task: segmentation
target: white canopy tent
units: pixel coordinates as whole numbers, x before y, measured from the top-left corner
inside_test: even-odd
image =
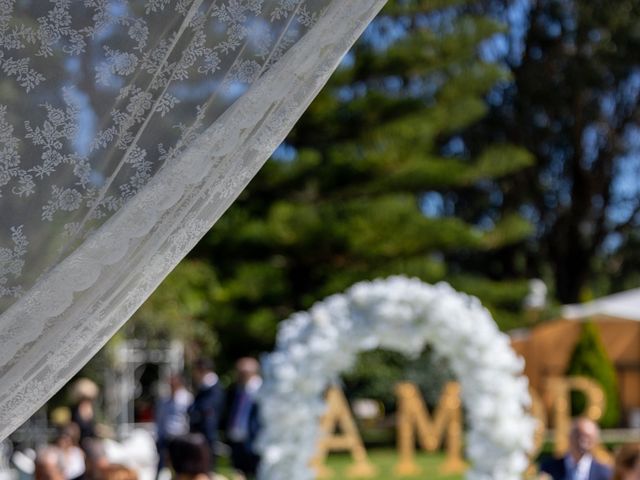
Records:
[[[640,360],[640,288],[638,288],[599,298],[589,302],[562,306],[559,318],[541,323],[530,329],[511,332],[512,346],[526,361],[525,372],[532,387],[540,392],[544,391],[549,377],[565,375],[571,355],[579,338],[583,322],[592,321],[599,334],[603,345],[616,370],[621,405],[629,427],[637,427],[640,423]]]
[[[640,288],[637,288],[600,298],[586,303],[565,305],[562,309],[562,316],[566,319],[586,319],[593,316],[602,316],[640,321]]]

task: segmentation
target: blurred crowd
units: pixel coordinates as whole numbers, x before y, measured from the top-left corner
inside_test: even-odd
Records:
[[[260,426],[257,401],[257,395],[262,384],[258,361],[250,357],[243,357],[236,362],[236,381],[225,391],[214,369],[213,361],[206,359],[201,359],[195,362],[193,370],[193,382],[196,389],[194,394],[188,391],[182,378],[176,375],[170,378],[171,394],[160,401],[156,412],[157,442],[160,459],[159,470],[169,461],[173,466],[175,458],[171,451],[173,441],[180,438],[183,449],[186,441],[195,442],[198,438],[192,434],[201,435],[208,450],[209,471],[216,472],[216,447],[221,431],[230,449],[231,463],[234,469],[247,478],[255,477],[259,461],[255,443]],[[186,439],[181,437],[191,433]]]
[[[221,445],[226,445],[234,475],[234,480],[255,478],[259,460],[255,444],[260,425],[257,402],[257,395],[262,383],[258,361],[250,356],[237,360],[234,381],[226,390],[222,385],[210,359],[200,359],[195,362],[192,369],[193,392],[187,386],[187,379],[176,373],[168,378],[168,394],[159,398],[154,412],[155,436],[139,436],[126,445],[102,438],[97,431],[94,405],[98,389],[85,384],[79,389],[68,420],[59,426],[54,441],[36,451],[33,475],[36,480],[150,480],[156,478],[163,480],[174,478],[184,480],[196,477],[200,480],[217,478],[217,459]],[[153,458],[151,467],[153,475],[144,475],[136,465],[149,464],[149,458]],[[151,457],[140,452],[153,450]]]
[[[155,435],[142,431],[122,443],[102,438],[96,426],[94,404],[98,387],[81,384],[68,421],[60,426],[53,442],[39,449],[35,457],[33,475],[35,480],[188,480],[216,480],[225,478],[217,473],[220,446],[226,444],[234,480],[254,479],[256,475],[260,459],[255,445],[260,426],[257,400],[262,383],[258,360],[247,357],[238,360],[235,367],[235,381],[225,389],[215,371],[213,362],[207,359],[196,360],[192,369],[193,392],[188,388],[186,379],[181,374],[173,374],[167,379],[168,393],[160,397],[154,410]],[[598,426],[589,418],[579,417],[572,422],[568,453],[563,457],[543,460],[537,479],[557,480],[640,480],[640,445],[625,445],[617,450],[613,468],[596,460],[595,449],[600,440]]]

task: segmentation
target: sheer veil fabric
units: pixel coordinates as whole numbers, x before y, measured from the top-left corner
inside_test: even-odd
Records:
[[[338,64],[341,58],[387,0],[33,0],[0,0],[0,309],[0,440],[10,434],[74,375],[128,319],[172,269],[220,217],[283,139]]]

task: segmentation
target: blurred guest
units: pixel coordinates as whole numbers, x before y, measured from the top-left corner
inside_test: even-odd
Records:
[[[107,457],[105,449],[102,441],[94,438],[88,438],[81,443],[86,455],[86,463],[85,476],[86,480],[105,480],[105,473],[110,466],[110,462]]]
[[[634,445],[623,445],[616,454],[615,459],[615,465],[614,474],[612,480],[640,480],[640,444],[636,444]]]
[[[62,458],[61,453],[56,447],[50,446],[46,446],[38,451],[36,455],[34,477],[35,480],[66,480],[63,473]]]
[[[122,465],[118,464],[112,464],[104,469],[104,480],[138,480],[137,473],[132,469]]]
[[[592,455],[593,450],[599,441],[599,428],[593,421],[587,418],[582,417],[577,419],[572,423],[569,440],[569,452],[563,457],[550,460],[542,463],[540,471],[546,473],[554,480],[610,480],[612,473],[609,467],[596,461]]]
[[[189,433],[189,418],[187,412],[194,399],[192,394],[185,387],[182,377],[174,374],[169,377],[170,395],[160,398],[156,411],[157,446],[159,455],[159,471],[163,466],[165,462],[167,444],[171,438]]]
[[[96,436],[95,427],[95,422],[93,400],[84,396],[72,409],[72,421],[79,426],[80,432],[80,437],[83,441],[86,438],[92,438]]]
[[[74,383],[72,387],[71,394],[74,405],[71,412],[71,419],[73,423],[77,424],[80,429],[80,439],[81,445],[85,438],[91,438],[96,436],[96,428],[94,402],[98,395],[99,390],[96,384],[92,381],[85,378],[81,378]]]
[[[60,427],[55,443],[62,455],[63,472],[64,476],[68,480],[80,480],[84,478],[85,468],[85,454],[78,445],[80,434],[80,430],[77,424],[73,423]]]
[[[134,414],[135,422],[140,423],[150,423],[154,421],[155,416],[155,412],[153,407],[153,402],[146,398],[141,398],[135,401]]]
[[[211,463],[211,451],[209,447],[209,443],[205,436],[201,434],[189,434],[171,439],[168,446],[169,458],[177,480],[209,480],[209,467]]]
[[[236,382],[230,388],[227,397],[228,413],[226,424],[226,432],[231,450],[231,459],[233,467],[248,477],[255,476],[260,457],[256,453],[254,445],[259,428],[259,421],[257,410],[256,394],[263,383],[259,373],[260,368],[258,362],[255,358],[245,357],[238,360],[236,364]]]
[[[219,424],[222,411],[224,407],[224,391],[214,370],[214,366],[212,361],[208,359],[200,359],[195,363],[193,373],[195,383],[198,389],[193,402],[188,411],[190,422],[190,429],[191,433],[202,433],[206,439],[210,449],[211,455],[210,466],[212,471],[215,470],[215,444],[217,440]]]
[[[158,475],[157,467],[158,463],[158,457],[155,440],[152,433],[143,428],[132,428],[120,442],[107,439],[103,441],[104,451],[109,462],[110,466],[118,465],[133,469],[140,480],[155,480]],[[103,470],[103,475],[106,475]]]

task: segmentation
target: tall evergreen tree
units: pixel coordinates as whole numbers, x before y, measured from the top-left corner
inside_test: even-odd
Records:
[[[230,355],[271,348],[277,322],[295,310],[308,308],[314,301],[343,290],[356,281],[394,274],[413,275],[430,282],[445,280],[462,289],[479,295],[505,325],[514,325],[527,285],[510,278],[507,283],[468,272],[460,258],[486,253],[509,244],[520,242],[531,232],[531,225],[515,212],[505,212],[490,222],[465,222],[454,216],[458,192],[490,183],[531,163],[530,154],[505,142],[495,142],[473,157],[458,147],[457,133],[481,119],[488,111],[484,97],[497,82],[508,80],[508,73],[497,64],[480,59],[478,47],[503,29],[501,24],[472,12],[473,2],[456,0],[433,2],[392,0],[350,53],[323,92],[316,99],[281,148],[193,254],[210,259],[217,269],[220,291],[211,320],[221,332],[223,350]]]
[[[602,282],[598,276],[616,274],[616,263],[602,261],[608,255],[619,260],[618,251],[640,225],[640,158],[637,154],[640,143],[640,68],[638,22],[640,15],[640,0],[622,0],[611,2],[600,0],[488,0],[485,6],[512,21],[510,34],[494,44],[493,55],[502,58],[513,74],[513,81],[505,83],[491,93],[492,111],[465,136],[465,146],[472,151],[481,151],[490,142],[503,141],[522,146],[535,156],[535,164],[498,183],[494,194],[501,198],[497,209],[522,210],[538,227],[525,255],[522,250],[493,259],[503,270],[539,276],[548,272],[558,299],[564,303],[572,303],[589,297],[594,288],[602,288],[594,294],[607,293],[608,282]]]
[[[430,282],[445,280],[470,293],[479,295],[505,327],[515,325],[527,285],[525,279],[490,277],[466,269],[466,259],[522,242],[533,229],[517,212],[503,212],[489,220],[480,217],[465,222],[455,216],[455,205],[462,200],[461,192],[479,189],[532,163],[530,154],[505,142],[493,142],[474,156],[459,146],[459,133],[487,114],[485,96],[497,82],[508,81],[508,72],[496,63],[481,59],[479,47],[505,28],[488,17],[474,13],[475,2],[458,0],[422,1],[395,0],[390,3],[350,53],[323,92],[317,98],[281,148],[191,256],[212,265],[216,284],[203,290],[198,274],[196,280],[210,307],[196,312],[198,318],[207,320],[220,336],[221,358],[230,360],[237,356],[271,349],[278,321],[328,295],[343,290],[357,281],[395,274],[413,275]],[[153,316],[154,303],[150,300],[138,316]],[[188,285],[192,280],[172,281],[176,285]],[[491,203],[490,197],[473,200]],[[167,302],[175,296],[168,292]]]

